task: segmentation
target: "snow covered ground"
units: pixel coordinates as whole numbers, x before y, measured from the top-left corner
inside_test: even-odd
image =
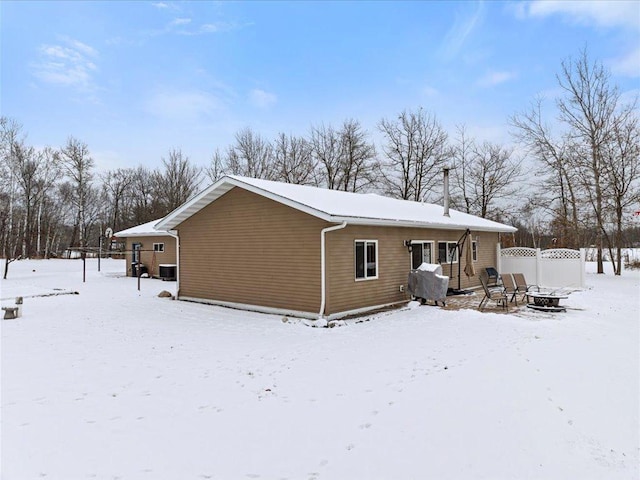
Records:
[[[1,321],[1,473],[2,480],[57,479],[276,479],[639,479],[639,347],[640,271],[625,271],[622,276],[587,274],[588,290],[570,294],[567,313],[551,314],[521,309],[508,314],[482,313],[475,310],[446,311],[429,305],[374,315],[366,321],[330,329],[310,328],[293,319],[157,298],[159,291],[175,288],[175,283],[143,278],[139,293],[134,279],[123,277],[124,261],[102,261],[102,273],[97,273],[96,260],[87,261],[87,281],[83,284],[80,260],[17,261],[10,265],[9,278],[1,283],[2,305],[10,304],[17,294],[25,297],[22,318]],[[77,295],[36,296],[76,290]]]

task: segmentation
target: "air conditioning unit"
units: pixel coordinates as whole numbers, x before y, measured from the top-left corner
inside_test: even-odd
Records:
[[[159,264],[159,277],[164,281],[175,281],[177,276],[177,265],[173,264]]]

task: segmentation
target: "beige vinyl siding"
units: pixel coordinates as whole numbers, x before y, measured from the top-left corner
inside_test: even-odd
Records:
[[[126,269],[127,275],[131,275],[131,265],[133,258],[132,252],[134,243],[142,243],[140,255],[142,264],[147,267],[149,275],[155,277],[159,275],[159,270],[158,265],[163,264],[177,264],[176,245],[176,238],[168,236],[158,236],[130,237],[126,238]],[[164,243],[164,252],[153,252],[154,243]]]
[[[320,233],[323,228],[333,225],[282,204],[240,188],[236,187],[176,227],[180,236],[180,297],[242,304],[313,313],[318,312],[320,304]],[[433,241],[433,255],[436,262],[438,241],[456,242],[464,232],[428,229],[362,226],[348,226],[344,229],[327,233],[327,298],[325,314],[331,314],[409,300],[406,290],[407,278],[411,265],[411,256],[404,244],[407,239]],[[378,253],[377,279],[355,279],[355,240],[376,240]],[[478,275],[485,266],[495,266],[498,234],[472,232],[474,239],[478,236],[478,259],[475,264]],[[461,288],[479,286],[478,276],[468,279],[462,271]],[[457,264],[453,264],[454,277],[450,279],[450,286],[457,287]],[[443,274],[449,275],[449,264],[443,266]]]
[[[434,262],[437,261],[437,241],[457,241],[464,232],[429,229],[421,229],[363,226],[348,226],[347,228],[327,234],[327,315],[355,309],[404,301],[409,299],[406,289],[407,278],[411,265],[411,256],[404,244],[405,240],[414,239],[434,242]],[[472,232],[473,238],[478,237],[478,258],[475,264],[477,275],[469,279],[464,273],[464,262],[461,266],[461,289],[480,286],[478,275],[485,266],[496,266],[496,244],[498,240],[498,233]],[[355,240],[378,240],[378,278],[369,280],[355,280]],[[457,264],[453,263],[453,276],[450,280],[450,286],[457,289]],[[444,275],[449,275],[449,264],[442,265]],[[400,292],[400,285],[403,285],[405,292]]]
[[[180,237],[180,289],[179,296],[310,312],[318,312],[320,304],[320,230],[329,225],[323,221],[277,202],[236,187],[176,227]]]

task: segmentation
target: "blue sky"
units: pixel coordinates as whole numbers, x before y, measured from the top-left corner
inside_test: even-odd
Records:
[[[640,2],[417,2],[167,2],[19,2],[1,1],[1,113],[22,123],[32,145],[62,146],[70,134],[87,143],[100,169],[142,165],[156,167],[171,148],[179,148],[197,164],[207,165],[214,150],[228,146],[239,129],[248,126],[270,139],[279,132],[306,135],[312,123],[338,125],[347,118],[356,118],[377,139],[377,123],[404,110],[421,106],[435,114],[451,134],[460,123],[477,139],[509,143],[507,117],[526,108],[537,94],[551,99],[559,92],[555,76],[562,60],[587,47],[591,58],[600,60],[612,71],[612,79],[627,97],[640,92]]]

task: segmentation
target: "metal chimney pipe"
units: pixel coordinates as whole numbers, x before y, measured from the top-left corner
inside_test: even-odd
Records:
[[[450,201],[449,194],[449,167],[444,167],[443,171],[444,173],[444,216],[450,217],[449,216],[449,205]]]

